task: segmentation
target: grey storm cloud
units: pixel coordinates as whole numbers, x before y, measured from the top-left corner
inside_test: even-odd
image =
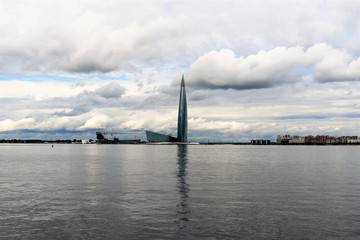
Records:
[[[111,82],[106,85],[101,87],[94,92],[104,98],[119,98],[125,93],[126,89],[115,82]]]
[[[360,118],[360,113],[345,113],[341,114],[335,113],[327,113],[325,114],[315,114],[297,115],[290,115],[286,116],[274,117],[274,119],[280,120],[284,120],[303,119],[320,119],[339,118]]]
[[[210,96],[211,98],[211,93],[207,91],[197,90],[199,91],[194,91],[190,94],[189,95],[189,99],[192,101],[200,101],[208,99]]]
[[[64,111],[56,111],[50,115],[54,116],[78,116],[90,112],[96,108],[119,107],[120,104],[126,106],[132,105],[125,100],[121,101],[121,96],[125,93],[126,89],[116,82],[110,82],[105,85],[100,87],[94,91],[84,91],[74,96],[49,99],[44,100],[36,102],[32,107],[39,108],[54,106],[66,108],[72,110]]]

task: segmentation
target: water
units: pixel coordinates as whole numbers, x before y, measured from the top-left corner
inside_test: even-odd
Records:
[[[53,145],[42,144],[36,145],[12,145],[0,144],[0,239],[360,239],[360,147],[352,146],[247,146],[225,145],[174,146],[138,145]]]

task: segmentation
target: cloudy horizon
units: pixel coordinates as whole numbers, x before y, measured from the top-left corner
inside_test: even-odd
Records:
[[[163,133],[176,135],[178,103],[181,75],[185,76],[188,104],[189,141],[247,141],[258,138],[275,139],[278,134],[305,135],[360,135],[360,17],[360,1],[294,1],[239,1],[235,0],[215,1],[199,0],[195,1],[161,0],[148,1],[84,0],[73,1],[33,0],[5,0],[0,2],[0,102],[2,107],[0,113],[0,139],[28,138],[54,139],[95,138],[95,131],[102,129],[113,132],[121,138],[140,138],[145,140],[145,130],[158,131]]]

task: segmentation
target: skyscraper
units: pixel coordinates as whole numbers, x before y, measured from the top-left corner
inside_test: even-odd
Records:
[[[181,85],[180,90],[179,107],[178,114],[178,127],[177,132],[178,130],[177,137],[177,141],[180,142],[187,142],[187,103],[185,86],[184,75],[182,75]]]
[[[147,138],[149,142],[161,142],[170,143],[168,142],[177,143],[175,142],[182,143],[188,143],[187,136],[187,103],[185,87],[184,75],[182,75],[181,85],[180,89],[179,106],[178,115],[178,119],[177,138],[172,136],[150,131],[145,131],[146,133]]]

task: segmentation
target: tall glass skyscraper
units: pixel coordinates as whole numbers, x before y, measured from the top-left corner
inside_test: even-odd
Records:
[[[179,107],[178,114],[178,126],[177,141],[180,142],[187,142],[187,124],[188,126],[187,119],[187,103],[185,86],[184,75],[182,75],[181,85],[180,90]]]
[[[146,135],[149,142],[171,142],[176,144],[176,142],[186,143],[188,142],[187,137],[187,125],[188,127],[187,118],[187,103],[185,87],[184,75],[182,75],[181,85],[180,90],[179,107],[178,114],[178,119],[177,138],[170,135],[167,135],[150,131],[146,131]]]

